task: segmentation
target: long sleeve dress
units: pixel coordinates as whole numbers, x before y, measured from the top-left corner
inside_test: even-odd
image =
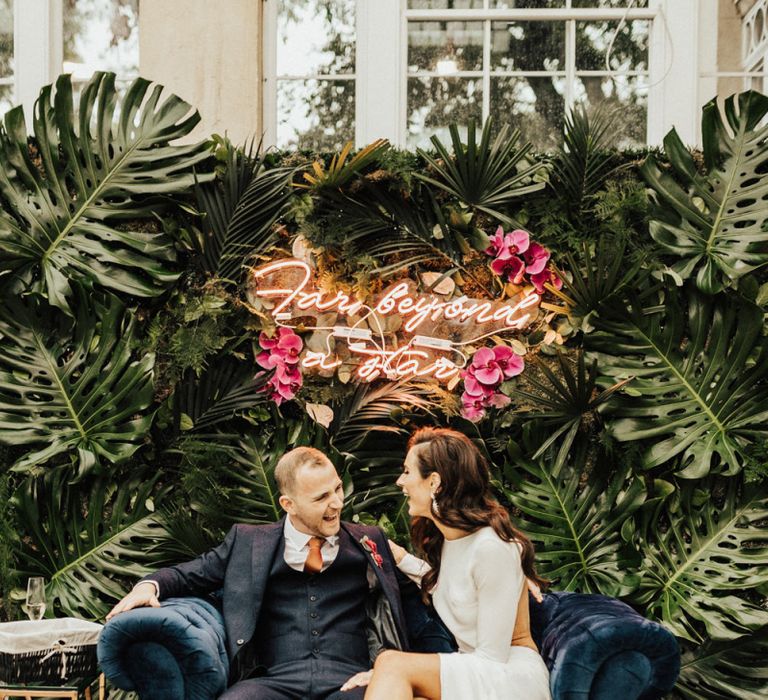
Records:
[[[519,545],[514,542],[504,542],[490,526],[458,539],[444,541],[439,578],[431,593],[435,609],[455,637],[459,648],[458,653],[440,654],[440,671],[442,700],[550,700],[549,673],[541,657],[532,647],[511,645],[519,605],[525,584]],[[429,568],[426,563],[408,553],[399,564],[400,570],[418,583]]]

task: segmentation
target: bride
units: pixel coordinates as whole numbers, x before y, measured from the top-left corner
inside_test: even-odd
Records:
[[[409,513],[412,517],[412,541],[426,561],[417,558],[391,542],[392,551],[399,568],[420,585],[424,596],[431,595],[435,609],[457,640],[459,652],[444,654],[419,654],[385,650],[377,659],[365,697],[369,700],[393,700],[421,698],[432,700],[550,700],[548,671],[530,634],[526,577],[538,585],[546,583],[535,573],[533,544],[511,524],[507,511],[491,496],[489,470],[480,452],[466,436],[453,430],[424,428],[412,435],[402,474],[396,481],[408,498]]]

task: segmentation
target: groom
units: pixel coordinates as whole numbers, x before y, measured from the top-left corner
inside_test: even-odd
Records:
[[[159,570],[141,580],[111,611],[107,618],[139,606],[159,606],[159,600],[181,595],[202,595],[223,588],[223,613],[232,684],[221,700],[344,700],[362,698],[374,657],[384,648],[408,650],[409,643],[395,566],[385,535],[377,528],[340,521],[344,487],[333,465],[321,451],[303,446],[286,453],[276,465],[275,476],[280,494],[279,502],[288,515],[277,523],[261,526],[235,525],[221,544],[193,561]],[[410,640],[423,651],[451,651],[449,637],[438,634],[428,643]],[[426,622],[426,610],[408,613],[423,628],[436,628]]]

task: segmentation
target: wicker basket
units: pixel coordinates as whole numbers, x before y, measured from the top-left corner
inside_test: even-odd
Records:
[[[62,619],[0,623],[0,682],[7,684],[34,684],[59,685],[70,680],[93,677],[98,673],[96,645],[102,625],[73,618]]]

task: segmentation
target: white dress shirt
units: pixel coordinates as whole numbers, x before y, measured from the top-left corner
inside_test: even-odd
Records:
[[[284,532],[285,547],[284,552],[284,558],[289,567],[302,572],[309,552],[309,540],[314,536],[298,531],[292,522],[289,514],[285,519]],[[322,568],[323,572],[333,563],[339,551],[339,535],[334,535],[326,538],[321,547],[321,553],[323,562]]]
[[[289,567],[302,572],[309,552],[309,541],[312,536],[301,532],[292,524],[290,516],[286,516],[284,528],[284,558]],[[321,547],[321,554],[323,562],[322,571],[326,570],[334,561],[339,551],[339,535],[327,537]],[[156,594],[159,598],[159,584],[153,580],[141,582],[153,584],[156,590]],[[369,572],[368,578],[369,586],[373,586],[371,578],[373,572]]]

